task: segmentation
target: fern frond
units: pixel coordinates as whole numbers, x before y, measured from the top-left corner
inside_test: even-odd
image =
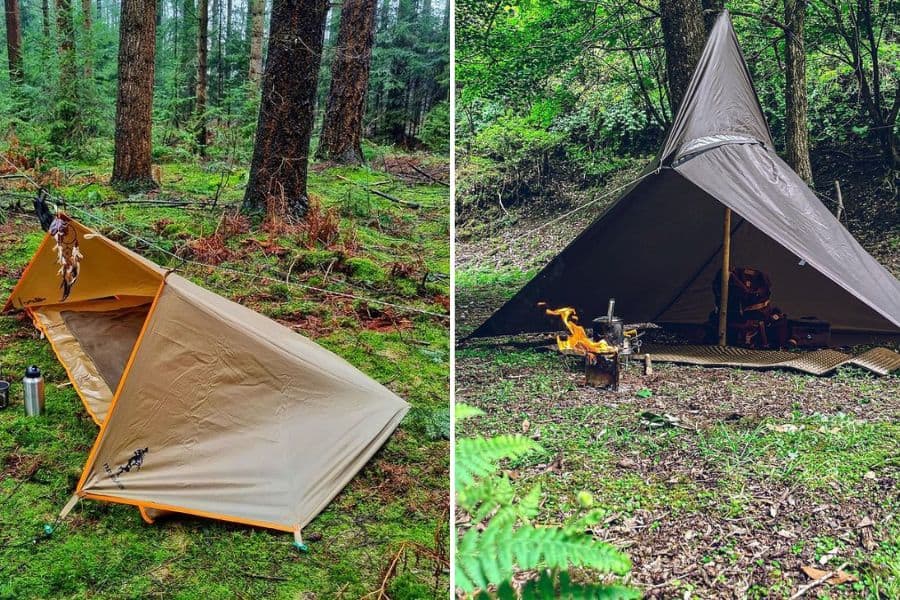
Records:
[[[457,491],[457,506],[470,514],[474,522],[480,522],[493,512],[513,502],[515,495],[515,491],[507,476],[484,478],[474,482],[470,485]]]
[[[524,600],[545,600],[549,598],[564,600],[638,600],[641,596],[639,591],[620,586],[612,585],[588,583],[584,584],[572,582],[566,571],[555,574],[550,571],[543,571],[537,579],[528,582],[523,586],[519,599]]]
[[[610,545],[599,541],[582,533],[575,534],[566,530],[553,527],[537,527],[526,525],[516,530],[510,543],[520,568],[529,569],[540,567],[556,568],[565,570],[572,566],[590,568],[601,572],[625,575],[631,568],[631,563],[627,556]]]
[[[456,403],[454,407],[454,415],[457,422],[470,418],[483,415],[483,411],[475,407],[461,403]]]
[[[572,567],[588,568],[602,573],[625,574],[632,568],[628,557],[611,546],[584,534],[577,534],[558,528],[540,528],[525,524],[514,529],[510,523],[497,523],[493,520],[481,533],[475,528],[470,529],[461,539],[457,554],[457,566],[464,574],[465,584],[473,587],[465,588],[462,580],[458,576],[457,583],[464,591],[470,592],[477,588],[483,589],[492,584],[498,584],[510,580],[516,571],[543,568],[566,570]]]
[[[455,480],[457,489],[462,489],[471,484],[478,477],[483,477],[494,474],[497,470],[499,461],[503,459],[513,459],[541,449],[540,445],[530,439],[520,435],[503,435],[490,438],[478,437],[461,439],[457,441],[455,456]]]

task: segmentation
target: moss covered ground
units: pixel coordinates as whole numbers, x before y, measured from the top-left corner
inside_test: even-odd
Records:
[[[300,555],[284,533],[189,517],[172,518],[147,526],[134,508],[83,500],[49,536],[43,533],[70,496],[97,432],[49,347],[20,313],[0,315],[0,370],[13,382],[11,407],[0,412],[0,598],[358,598],[383,588],[392,599],[445,597],[448,584],[446,565],[449,492],[449,322],[444,318],[311,289],[307,286],[441,314],[449,310],[449,189],[442,185],[411,182],[376,167],[349,168],[319,165],[311,170],[310,190],[317,202],[317,225],[304,228],[265,228],[235,216],[246,180],[246,170],[182,163],[161,165],[161,189],[154,193],[127,196],[107,186],[110,165],[57,165],[54,170],[35,173],[43,183],[53,182],[55,193],[95,217],[69,209],[75,217],[146,256],[219,293],[267,315],[324,345],[406,399],[413,407],[395,434],[352,482],[305,530],[310,552]],[[42,237],[37,221],[14,205],[31,206],[25,181],[11,179],[0,197],[0,297],[6,298]],[[41,418],[24,417],[19,380],[27,364],[40,364],[47,382],[47,415]],[[214,263],[233,271],[201,267],[176,259],[157,248],[197,262]],[[421,206],[417,209],[374,195],[367,187]],[[386,583],[385,575],[398,552],[404,559]],[[411,159],[445,169],[426,155]],[[121,228],[151,242],[152,246],[122,233]]]

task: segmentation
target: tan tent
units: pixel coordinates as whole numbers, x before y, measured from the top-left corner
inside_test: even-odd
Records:
[[[560,319],[545,316],[538,303],[574,307],[586,320],[606,313],[607,299],[617,298],[617,311],[628,323],[651,322],[687,330],[701,330],[715,304],[711,286],[723,263],[723,225],[726,209],[732,210],[730,265],[758,268],[772,276],[772,301],[792,317],[816,316],[832,323],[834,343],[865,342],[900,335],[900,283],[861,247],[790,167],[778,157],[727,11],[722,11],[712,31],[660,155],[631,187],[521,290],[473,333],[473,337],[557,330]]]
[[[47,235],[4,307],[24,309],[47,338],[100,431],[75,492],[80,497],[136,505],[147,520],[165,510],[296,532],[313,519],[383,445],[409,408],[406,402],[334,354],[268,318],[195,285],[71,220],[83,256],[80,275],[67,299],[61,303],[55,241]]]

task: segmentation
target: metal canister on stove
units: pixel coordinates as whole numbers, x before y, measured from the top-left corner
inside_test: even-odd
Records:
[[[617,348],[622,348],[625,340],[624,333],[624,325],[621,317],[614,316],[615,299],[610,299],[609,302],[607,315],[595,318],[592,322],[593,324],[593,335],[594,341],[606,340],[608,344]]]
[[[27,416],[39,416],[44,414],[45,405],[44,380],[40,371],[36,365],[28,366],[23,379],[24,399],[25,412]]]

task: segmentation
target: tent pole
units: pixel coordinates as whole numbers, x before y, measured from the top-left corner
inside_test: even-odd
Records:
[[[725,346],[727,341],[727,319],[728,293],[730,274],[731,221],[731,209],[726,206],[725,211],[723,227],[722,264],[721,276],[720,299],[718,329],[718,346]]]

